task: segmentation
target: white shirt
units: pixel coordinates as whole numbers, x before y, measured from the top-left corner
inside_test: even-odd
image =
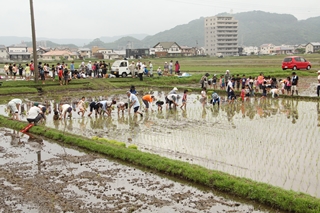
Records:
[[[62,111],[62,115],[64,115],[67,111],[69,108],[70,107],[72,107],[68,104],[63,104],[61,107]]]
[[[102,110],[106,110],[106,107],[110,107],[112,105],[112,101],[108,101],[104,100],[105,101],[100,101],[100,102],[102,105]]]
[[[168,100],[172,101],[176,101],[178,96],[177,94],[170,94],[167,96]]]
[[[132,107],[135,108],[136,107],[140,107],[140,104],[137,96],[133,94],[130,94],[129,101],[131,103],[133,103]]]
[[[272,95],[273,98],[275,94],[279,94],[280,91],[278,90],[280,89],[274,88],[270,90],[270,92]]]
[[[36,106],[33,106],[29,109],[27,119],[34,119],[38,116],[40,112],[40,108]]]
[[[8,103],[12,102],[16,104],[22,105],[20,104],[22,104],[22,100],[20,99],[13,99]]]
[[[318,75],[318,85],[320,85],[320,75]]]
[[[117,102],[117,107],[119,108],[124,106],[126,104],[123,102]]]

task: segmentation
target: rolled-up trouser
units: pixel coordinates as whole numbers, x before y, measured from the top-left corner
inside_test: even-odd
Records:
[[[27,118],[27,120],[30,124],[31,123],[33,122],[34,124],[38,123],[41,119],[42,117],[43,119],[43,115],[42,114],[38,114],[36,118],[33,119]]]

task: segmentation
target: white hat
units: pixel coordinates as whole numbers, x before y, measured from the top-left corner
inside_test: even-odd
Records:
[[[318,75],[320,72],[320,70],[318,70]]]
[[[226,70],[226,72],[229,72],[229,70]]]
[[[88,62],[91,63],[91,61]]]
[[[175,86],[173,89],[173,90],[177,91],[178,90]]]
[[[165,63],[167,63],[166,61]]]

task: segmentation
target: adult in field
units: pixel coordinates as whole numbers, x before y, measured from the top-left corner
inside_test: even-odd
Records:
[[[73,60],[70,65],[71,77],[73,77],[75,73],[75,65]]]
[[[236,97],[235,94],[233,84],[234,86],[234,83],[235,79],[233,78],[229,80],[227,86],[227,90],[229,103],[233,103]]]
[[[129,68],[129,70],[131,74],[132,78],[135,78],[135,65],[134,61],[132,61],[128,68]]]
[[[146,112],[148,112],[149,106],[155,99],[156,98],[152,95],[148,94],[149,95],[144,95],[142,98],[143,103],[145,104]]]
[[[35,124],[33,125],[37,125],[37,123],[43,118],[42,114],[43,114],[42,110],[39,108],[38,103],[34,103],[34,107],[33,105],[29,110],[27,114],[27,121],[30,123],[28,124],[33,123]]]
[[[265,79],[264,78],[263,72],[262,74],[261,72],[257,79],[258,88],[261,90],[262,89],[262,85],[263,85]]]
[[[9,75],[11,79],[13,75],[13,68],[12,63],[10,63],[8,68],[9,72]]]
[[[68,117],[71,117],[72,115],[72,109],[71,105],[67,104],[61,104],[60,106],[60,110],[61,114],[60,115],[60,119],[64,118],[63,119],[67,118],[66,117],[67,112],[68,113]]]
[[[169,104],[169,109],[171,109],[171,106],[173,103],[174,107],[175,110],[178,105],[178,103],[179,95],[175,94],[170,94],[166,97],[166,101],[168,101],[167,104],[168,106]]]
[[[16,76],[18,72],[18,69],[15,63],[14,65],[13,63],[12,72],[14,80],[15,81],[16,80]]]
[[[296,74],[296,72],[292,72],[292,78],[291,82],[292,86],[291,87],[291,95],[293,96],[295,90],[297,96],[298,94],[298,84],[299,78]]]
[[[218,106],[219,109],[220,103],[220,96],[215,92],[213,92],[211,96],[212,100],[210,101],[214,107],[216,103]]]
[[[44,70],[42,64],[42,62],[39,62],[38,67],[39,74],[43,85],[44,83],[45,85],[45,75]]]
[[[172,59],[169,63],[169,71],[172,76],[173,68],[173,62]]]
[[[152,77],[153,75],[153,63],[152,65],[151,61],[149,61],[149,76]]]
[[[4,72],[5,72],[7,79],[9,76],[9,66],[7,62],[6,62],[4,66]]]
[[[165,61],[164,68],[164,75],[168,75],[169,67],[168,63],[166,62]],[[170,72],[170,74],[171,74],[171,73]]]
[[[135,116],[138,116],[136,115],[140,114],[142,118],[143,116],[143,114],[142,113],[138,111],[140,106],[140,104],[137,96],[133,94],[129,91],[127,91],[127,96],[129,99],[129,113],[130,111],[130,110],[133,106]]]
[[[20,64],[18,65],[19,75],[20,79],[23,79],[23,71],[24,69],[22,65]]]
[[[180,65],[178,61],[176,61],[175,66],[175,74],[177,74],[177,76],[180,72]]]
[[[19,120],[19,109],[22,103],[22,100],[20,99],[13,99],[8,103],[8,107],[13,117],[13,120]]]
[[[94,109],[95,113],[95,116],[97,116],[97,114],[100,114],[100,111],[102,107],[102,104],[99,102],[94,101],[92,102],[91,102],[89,106],[90,108],[90,113],[87,115],[90,117]]]
[[[142,66],[138,65],[138,74],[140,81],[143,81],[143,73],[144,71]]]
[[[317,74],[318,72],[318,78],[317,76],[318,82],[317,91],[317,95],[319,98],[320,92],[320,70],[318,70]]]
[[[229,70],[226,70],[226,72],[224,76],[225,80],[225,82],[227,82],[231,79],[231,75]]]
[[[87,75],[91,78],[92,78],[92,65],[90,60],[87,65],[87,69],[86,67],[87,71]]]

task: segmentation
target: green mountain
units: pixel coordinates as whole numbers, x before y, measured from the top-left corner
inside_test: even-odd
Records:
[[[320,16],[299,21],[292,15],[271,13],[260,11],[252,11],[250,12],[246,12],[234,14],[235,19],[239,21],[239,32],[238,41],[239,45],[252,46],[259,46],[265,43],[273,43],[274,45],[289,44],[301,44],[315,41],[319,42],[320,38]],[[204,19],[202,16],[201,18],[191,21],[187,24],[179,25],[171,29],[156,34],[152,36],[148,36],[140,41],[132,37],[125,37],[111,43],[101,43],[101,47],[106,47],[114,49],[118,49],[120,47],[128,47],[129,42],[132,42],[134,48],[152,47],[159,42],[174,41],[183,46],[199,47],[204,46]],[[92,47],[92,43],[88,43],[87,47]],[[230,15],[225,13],[220,15]]]

